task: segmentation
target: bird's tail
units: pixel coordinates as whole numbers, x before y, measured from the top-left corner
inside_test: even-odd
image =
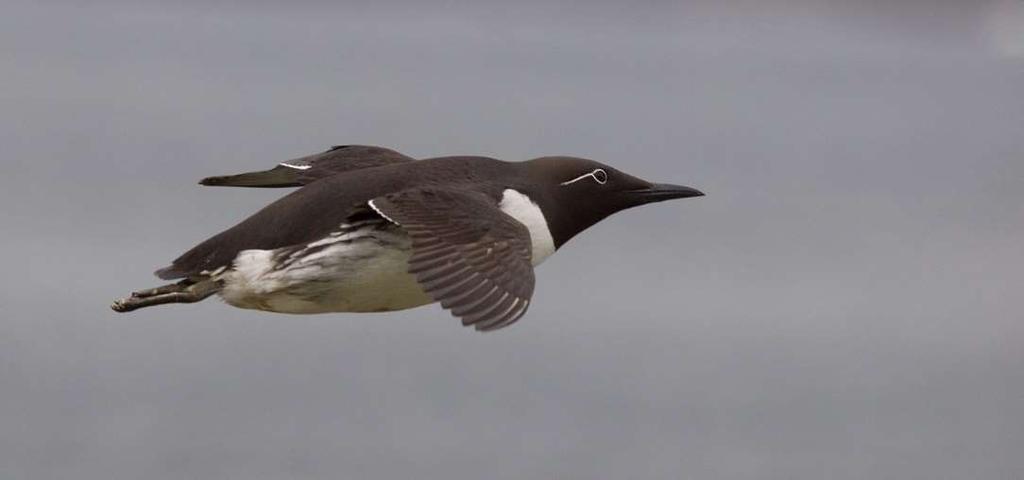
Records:
[[[194,303],[202,300],[218,292],[223,287],[222,283],[212,278],[204,278],[199,280],[188,279],[178,282],[140,291],[132,292],[131,296],[116,301],[110,306],[115,312],[129,312],[141,308],[172,303]]]

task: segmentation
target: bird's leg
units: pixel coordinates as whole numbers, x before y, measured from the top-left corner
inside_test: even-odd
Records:
[[[169,293],[180,292],[191,285],[195,284],[195,282],[187,279],[179,282],[169,284],[149,289],[131,292],[131,297],[138,298],[144,298]]]
[[[219,291],[222,286],[220,282],[210,279],[206,279],[175,291],[169,291],[165,293],[155,293],[145,296],[133,296],[116,301],[111,305],[112,309],[118,312],[127,312],[146,307],[171,303],[195,303],[208,297]],[[162,289],[168,290],[173,285],[169,285],[145,291],[140,293],[148,293]]]

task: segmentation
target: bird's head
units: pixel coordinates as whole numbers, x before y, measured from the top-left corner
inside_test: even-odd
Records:
[[[653,183],[625,173],[614,168],[589,159],[561,156],[540,157],[523,163],[532,181],[539,185],[537,199],[548,221],[556,246],[560,246],[577,234],[616,212],[644,204],[676,199],[703,196],[702,192],[691,187],[662,183]]]

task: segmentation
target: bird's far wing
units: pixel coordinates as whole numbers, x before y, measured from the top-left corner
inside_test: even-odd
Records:
[[[224,176],[205,177],[198,183],[209,186],[256,187],[265,188],[294,187],[306,185],[318,179],[349,171],[411,161],[415,160],[394,150],[375,146],[354,145],[334,146],[323,152],[283,162],[271,169]]]
[[[520,318],[528,308],[534,287],[535,279],[531,261],[531,242],[527,227],[499,209],[495,201],[482,194],[444,189],[423,188],[403,191],[375,198],[368,203],[377,213],[404,228],[411,238],[413,251],[409,270],[427,293],[466,325],[474,325],[478,331],[490,331],[508,326]]]

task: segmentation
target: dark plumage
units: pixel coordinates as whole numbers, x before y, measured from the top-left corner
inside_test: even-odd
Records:
[[[294,187],[305,185],[319,179],[350,171],[398,163],[412,162],[414,159],[393,150],[381,147],[361,145],[342,145],[332,147],[326,151],[282,162],[271,169],[233,175],[209,177],[202,179],[199,183],[206,186],[223,186],[269,188]]]
[[[281,164],[271,170],[203,179],[203,185],[266,187],[302,186],[246,219],[194,247],[155,274],[163,279],[182,279],[177,283],[137,293],[114,304],[114,310],[127,311],[158,304],[195,302],[217,292],[234,306],[292,313],[398,310],[436,301],[477,330],[491,330],[510,325],[527,311],[535,285],[533,267],[578,233],[611,214],[640,204],[703,195],[693,188],[647,182],[591,160],[571,157],[545,157],[519,163],[474,156],[443,157],[416,161],[392,150],[369,146],[347,146]]]
[[[379,166],[361,169],[349,169],[341,175],[329,176],[295,191],[262,209],[240,223],[201,243],[174,261],[171,266],[160,269],[156,273],[159,278],[166,280],[187,277],[230,264],[239,251],[247,249],[272,249],[315,241],[325,236],[354,214],[366,210],[366,202],[379,196],[404,190],[412,186],[425,187],[451,183],[452,175],[461,183],[477,183],[497,202],[501,195],[502,186],[485,181],[487,177],[496,175],[507,169],[507,163],[484,157],[444,157],[414,162],[386,163]],[[525,179],[520,179],[514,184],[522,184]]]

